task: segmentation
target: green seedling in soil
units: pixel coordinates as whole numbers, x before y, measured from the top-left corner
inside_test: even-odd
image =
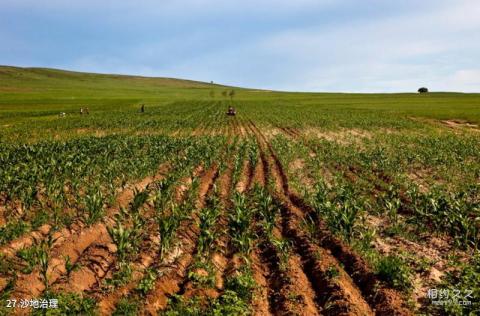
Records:
[[[388,255],[390,256],[380,257],[376,265],[376,272],[379,277],[386,282],[391,286],[397,289],[404,291],[408,291],[412,287],[411,278],[412,274],[407,264],[400,257],[392,255]]]
[[[79,266],[78,262],[74,263],[71,262],[71,260],[70,256],[66,256],[64,257],[65,261],[65,268],[67,272],[67,276],[68,275],[73,271],[77,270],[79,267]]]
[[[157,215],[157,221],[159,230],[160,240],[160,259],[163,259],[172,245],[173,238],[175,237],[175,232],[183,218],[180,207],[177,205],[172,203],[170,208],[171,210],[171,214],[161,214]]]
[[[333,279],[339,276],[340,274],[340,273],[337,267],[333,266],[329,266],[326,271],[326,275],[329,279]]]
[[[104,281],[107,286],[108,287],[113,288],[113,289],[126,284],[131,280],[133,272],[132,265],[128,262],[124,262],[120,261],[117,265],[115,272],[113,272],[112,276]]]
[[[279,266],[280,270],[283,271],[287,271],[289,266],[288,260],[289,262],[290,252],[292,247],[291,243],[287,240],[283,239],[272,238],[270,241],[272,244],[276,249],[280,259]]]
[[[151,269],[147,269],[145,272],[145,276],[143,278],[139,283],[136,289],[143,295],[145,295],[153,289],[157,275],[155,271]]]

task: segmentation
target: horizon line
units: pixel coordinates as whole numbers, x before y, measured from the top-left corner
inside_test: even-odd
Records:
[[[24,69],[36,69],[53,70],[83,74],[90,74],[108,76],[115,76],[132,77],[154,79],[166,79],[193,82],[216,86],[216,87],[233,88],[245,90],[280,93],[295,93],[318,94],[419,94],[418,91],[408,91],[386,92],[367,92],[345,91],[305,91],[283,90],[244,87],[219,83],[214,81],[206,81],[194,79],[188,79],[175,77],[161,76],[150,76],[138,74],[101,72],[91,72],[82,70],[36,66],[28,66],[8,65],[0,64],[0,67],[6,67]],[[443,91],[431,90],[428,88],[428,93],[438,93],[475,94],[480,94],[480,92],[448,91]]]

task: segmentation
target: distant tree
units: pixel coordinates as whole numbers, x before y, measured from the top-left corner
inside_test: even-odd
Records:
[[[210,91],[210,96],[212,99],[215,98],[215,91],[213,90]]]
[[[223,97],[227,97],[227,93],[228,94],[227,90],[223,90],[225,91],[222,91],[222,95]]]
[[[418,92],[421,93],[427,93],[428,92],[428,88],[424,87],[422,87],[418,89]]]
[[[234,91],[233,89],[229,91],[228,95],[230,96],[231,100],[233,100],[233,98],[235,95],[235,89]]]

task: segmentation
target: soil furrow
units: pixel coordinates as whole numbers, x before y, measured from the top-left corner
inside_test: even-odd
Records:
[[[332,260],[341,262],[346,272],[351,276],[355,284],[354,286],[351,281],[345,283],[345,293],[352,293],[351,289],[358,287],[364,297],[356,297],[355,300],[361,308],[365,300],[377,314],[386,315],[408,315],[412,314],[405,307],[400,295],[394,290],[385,288],[378,280],[362,259],[352,251],[339,240],[333,236],[329,230],[325,228],[324,224],[320,222],[319,233],[321,240],[321,246],[324,247],[333,254]],[[283,187],[283,192],[279,190],[282,204],[287,207],[289,217],[287,221],[291,227],[290,231],[300,244],[308,240],[302,237],[300,230],[291,226],[294,225],[293,217],[302,218],[303,214],[307,212],[312,213],[312,209],[305,204],[297,195],[289,191],[287,179],[282,169],[281,163],[275,155],[273,150],[267,142],[267,144],[272,160],[272,165],[275,170],[278,179],[276,183]],[[298,219],[296,223],[301,223]],[[262,132],[257,129],[258,133]]]
[[[290,205],[288,190],[288,183],[279,161],[274,154],[272,149],[266,139],[256,127],[252,126],[256,133],[259,140],[261,149],[264,153],[263,156],[269,166],[269,176],[275,180],[276,193],[275,194],[284,207],[282,214],[283,228],[287,236],[294,241],[295,250],[300,254],[302,261],[302,269],[309,280],[316,294],[315,301],[319,303],[324,309],[327,305],[336,312],[345,314],[356,313],[360,315],[368,315],[373,314],[369,306],[365,301],[359,291],[348,276],[341,268],[337,261],[324,250],[323,255],[317,259],[320,249],[315,249],[308,239],[298,228],[301,219],[303,215],[302,211]],[[325,277],[331,266],[339,271],[340,282],[334,282]],[[323,281],[324,285],[319,287],[318,283]],[[267,158],[265,152],[267,149],[269,153]],[[323,299],[327,293],[328,300]],[[326,292],[324,291],[330,287],[330,291]]]
[[[228,121],[231,128],[231,135],[235,137],[236,136],[241,136],[238,126],[238,123],[235,117],[232,118],[228,120]]]
[[[258,287],[255,292],[252,303],[252,307],[253,315],[272,315],[271,311],[270,300],[269,298],[273,291],[270,287],[272,282],[268,281],[269,276],[272,274],[268,265],[261,261],[262,255],[261,251],[259,247],[255,247],[255,248],[250,256],[252,263],[252,267],[253,277]],[[251,165],[246,161],[248,164],[248,181],[245,182],[249,184],[244,187],[237,187],[237,192],[243,193],[247,190],[250,190],[256,176],[263,179],[264,175],[257,175],[261,171],[256,168],[253,170]],[[261,162],[256,163],[261,165]]]
[[[205,206],[206,196],[216,179],[219,169],[215,166],[208,170],[202,178],[200,182],[198,198],[195,205],[196,211],[192,214],[190,219],[182,222],[176,239],[180,241],[180,245],[172,253],[170,257],[166,261],[171,263],[158,267],[159,278],[155,281],[154,289],[147,295],[145,304],[140,314],[156,315],[158,310],[164,309],[167,304],[169,296],[180,291],[180,287],[186,275],[187,269],[193,260],[193,256],[198,238],[200,232],[198,228],[198,211]]]
[[[287,127],[283,127],[277,126],[286,136],[292,139],[296,139],[300,136],[299,135],[295,133],[290,129]]]
[[[315,294],[309,281],[300,266],[300,258],[295,254],[288,255],[288,262],[285,266],[281,266],[281,255],[270,241],[269,241],[262,228],[257,227],[257,234],[260,239],[259,250],[257,253],[261,265],[255,273],[261,282],[261,276],[263,275],[268,286],[268,305],[269,313],[276,315],[293,315],[299,313],[303,315],[318,315],[318,308],[316,302]],[[264,178],[264,184],[269,174],[269,168],[262,151],[260,151],[261,159],[258,164],[263,166],[261,175],[256,175]],[[276,238],[280,240],[284,239],[280,229],[275,229]],[[257,303],[256,305],[264,309],[266,305]]]
[[[212,230],[219,232],[219,237],[216,238],[214,242],[214,250],[209,259],[213,262],[215,277],[215,289],[206,288],[208,289],[199,287],[191,281],[187,281],[182,284],[179,291],[184,297],[188,299],[194,296],[200,297],[200,299],[204,299],[204,296],[213,297],[217,297],[224,288],[225,272],[231,265],[232,254],[229,250],[229,243],[230,239],[225,230],[225,227],[228,227],[228,219],[226,215],[227,210],[231,207],[230,195],[232,188],[232,175],[233,173],[232,162],[230,161],[218,178],[216,182],[216,187],[219,198],[221,212],[217,217],[215,226]],[[194,255],[198,258],[199,253],[197,251]],[[207,271],[199,271],[199,273],[203,273]]]
[[[289,208],[285,207],[282,208],[284,230],[287,237],[293,240],[296,251],[301,255],[303,266],[317,294],[319,304],[325,308],[321,312],[326,315],[373,315],[373,312],[362,296],[359,290],[334,257],[327,251],[313,244],[305,233],[299,229],[300,222],[295,218],[295,214],[290,210],[293,206]]]
[[[242,169],[240,174],[239,179],[236,185],[236,191],[240,193],[242,193],[246,191],[250,186],[251,180],[252,182],[253,172],[250,162],[248,160],[244,160],[242,165]]]
[[[264,315],[273,315],[270,311],[271,309],[269,302],[269,289],[268,285],[267,278],[271,273],[267,265],[262,264],[260,260],[260,250],[256,247],[251,256],[253,277],[258,287],[256,291],[253,299],[252,304],[253,315],[263,316]]]
[[[141,191],[145,189],[149,183],[159,180],[167,173],[170,168],[170,164],[166,163],[161,165],[156,175],[147,177],[136,183],[120,191],[113,206],[107,209],[106,213],[106,217],[110,217],[117,213],[121,207],[126,207],[131,199],[133,198],[135,190]],[[15,256],[18,250],[29,247],[46,238],[52,230],[53,226],[48,224],[45,224],[35,231],[26,234],[12,241],[7,245],[0,247],[0,254],[3,254],[7,257]],[[53,233],[52,236],[55,241],[55,246],[59,245],[68,240],[68,239],[86,227],[82,220],[77,220],[68,228],[64,228]]]
[[[212,255],[212,261],[216,269],[215,274],[215,283],[217,290],[223,290],[225,277],[225,271],[229,265],[230,267],[233,253],[229,249],[230,239],[225,230],[228,225],[227,213],[232,205],[230,198],[233,186],[232,179],[233,171],[232,162],[230,162],[223,174],[219,177],[220,195],[220,201],[222,210],[217,222],[217,228],[220,232],[220,237],[216,242],[216,250]]]
[[[107,224],[113,224],[113,219],[109,217],[104,218],[105,223],[101,222],[66,236],[58,236],[64,238],[63,242],[54,246],[50,252],[49,257],[47,273],[49,286],[54,284],[59,278],[67,273],[66,265],[67,257],[71,264],[75,264],[83,256],[85,251],[93,244],[97,241],[105,241],[110,244],[111,240],[107,230]],[[38,297],[46,288],[46,284],[38,268],[29,274],[20,274],[18,277],[11,295],[17,299],[30,299],[34,297]],[[163,178],[163,172],[153,177],[148,177],[137,183],[134,188],[125,190],[117,199],[115,207],[110,208],[107,212],[108,216],[112,216],[119,211],[121,207],[126,207],[134,195],[135,190],[143,190],[152,182]],[[162,171],[166,170],[163,167]]]
[[[102,280],[113,267],[115,261],[116,245],[112,242],[111,238],[106,238],[103,240],[97,240],[94,244],[90,245],[81,258],[77,262],[80,268],[71,272],[68,278],[61,282],[57,282],[52,288],[59,291],[81,293],[87,290],[91,290],[95,286],[99,286]]]
[[[102,315],[111,314],[114,312],[116,305],[122,298],[126,296],[134,290],[145,275],[145,271],[151,267],[156,261],[160,260],[159,256],[160,244],[160,238],[156,224],[152,224],[150,228],[147,229],[148,235],[145,239],[143,244],[140,248],[138,259],[132,264],[133,273],[129,283],[106,294],[100,293],[96,295],[98,303],[98,312]],[[191,186],[193,179],[201,175],[203,167],[199,166],[193,170],[192,176],[183,178],[179,182],[179,184],[176,188],[174,196],[177,203],[181,203],[185,198],[185,193]]]
[[[305,315],[319,315],[318,308],[315,301],[315,295],[309,281],[303,272],[300,263],[300,258],[295,254],[288,254],[288,262],[282,264],[281,257],[284,253],[279,253],[277,249],[268,239],[263,230],[259,228],[257,232],[260,239],[260,243],[258,247],[259,260],[262,266],[258,272],[264,273],[268,287],[268,304],[270,313],[276,315],[294,315],[298,314]],[[283,236],[278,229],[274,233],[277,239],[282,240]]]

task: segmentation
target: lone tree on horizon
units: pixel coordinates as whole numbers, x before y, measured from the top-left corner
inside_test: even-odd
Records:
[[[421,93],[427,93],[428,92],[428,88],[424,87],[422,87],[418,89],[418,92]]]

